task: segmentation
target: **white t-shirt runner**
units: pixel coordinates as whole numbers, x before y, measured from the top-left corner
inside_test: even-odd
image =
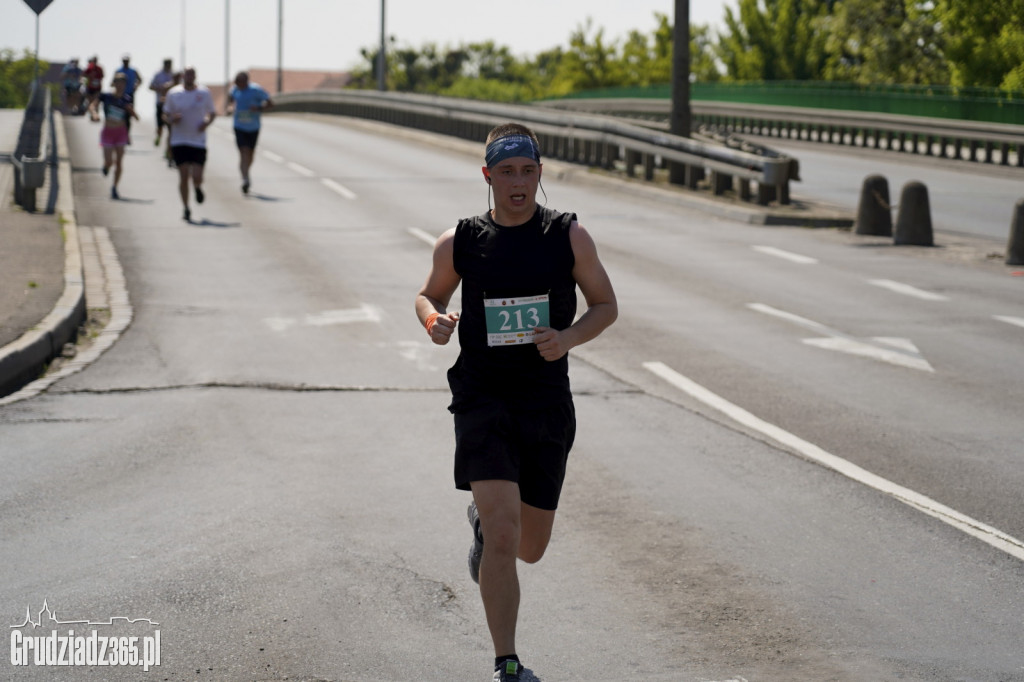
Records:
[[[198,129],[209,114],[216,113],[211,94],[205,86],[197,85],[193,90],[188,90],[182,85],[177,85],[168,92],[163,110],[165,114],[170,117],[177,113],[182,113],[182,120],[171,124],[170,146],[189,146],[201,148],[206,148],[206,131]]]

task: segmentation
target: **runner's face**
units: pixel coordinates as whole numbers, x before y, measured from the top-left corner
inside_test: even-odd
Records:
[[[495,200],[495,218],[499,223],[513,225],[522,223],[532,217],[536,207],[536,194],[541,176],[541,164],[528,157],[514,157],[503,160],[491,168],[483,168],[484,176],[490,180]]]

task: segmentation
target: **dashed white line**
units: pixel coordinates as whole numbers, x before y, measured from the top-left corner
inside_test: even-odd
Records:
[[[764,254],[774,256],[780,258],[799,264],[817,264],[818,260],[814,258],[790,252],[770,246],[751,246],[754,250]]]
[[[269,160],[278,163],[282,163],[285,159],[279,155],[269,151],[263,150],[262,155]]]
[[[321,181],[325,186],[345,198],[350,200],[354,200],[358,197],[354,192],[343,185],[329,178],[322,178]]]
[[[437,237],[419,228],[413,227],[408,229],[409,234],[432,246],[436,243]]]
[[[309,177],[315,175],[315,172],[301,165],[294,162],[286,162],[286,167],[304,176]]]
[[[1024,318],[1009,316],[994,315],[993,318],[1000,321],[1013,325],[1024,327]]]
[[[804,457],[855,481],[886,494],[996,548],[1024,561],[1024,542],[920,494],[874,474],[786,431],[761,419],[719,396],[660,362],[645,362],[644,368],[706,405],[724,414],[738,423],[761,433],[782,445],[795,451]]]
[[[902,283],[885,279],[875,279],[873,280],[868,280],[868,283],[894,292],[928,301],[944,301],[949,300],[947,296],[924,290]]]

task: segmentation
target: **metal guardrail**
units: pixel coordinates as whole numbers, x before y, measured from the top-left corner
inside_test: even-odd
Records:
[[[51,109],[49,91],[37,81],[34,81],[17,144],[11,159],[14,169],[15,189],[15,201],[28,211],[36,211],[36,190],[45,185],[46,171],[52,146],[52,134]]]
[[[710,132],[753,135],[886,150],[997,165],[1024,167],[1024,126],[877,113],[719,102],[693,101],[691,107],[694,124]],[[662,127],[666,125],[671,106],[671,101],[640,98],[584,99],[547,103],[547,105],[641,120]]]
[[[639,166],[645,179],[654,180],[656,168],[675,164],[683,170],[678,175],[691,190],[706,186],[719,195],[733,188],[741,199],[766,204],[774,200],[789,204],[789,181],[796,178],[795,163],[786,155],[739,150],[712,140],[684,138],[605,115],[563,111],[537,106],[499,104],[434,96],[355,90],[317,90],[275,95],[275,110],[334,114],[373,120],[481,142],[495,125],[514,120],[529,126],[537,133],[545,157],[610,170],[619,170],[634,178]]]

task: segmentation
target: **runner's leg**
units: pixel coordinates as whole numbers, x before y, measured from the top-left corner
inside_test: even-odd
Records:
[[[518,485],[514,482],[497,480],[471,482],[472,492],[480,515],[481,531],[484,538],[483,556],[480,567],[480,591],[496,657],[516,653],[515,640],[520,594],[516,563],[521,537],[521,506]]]

